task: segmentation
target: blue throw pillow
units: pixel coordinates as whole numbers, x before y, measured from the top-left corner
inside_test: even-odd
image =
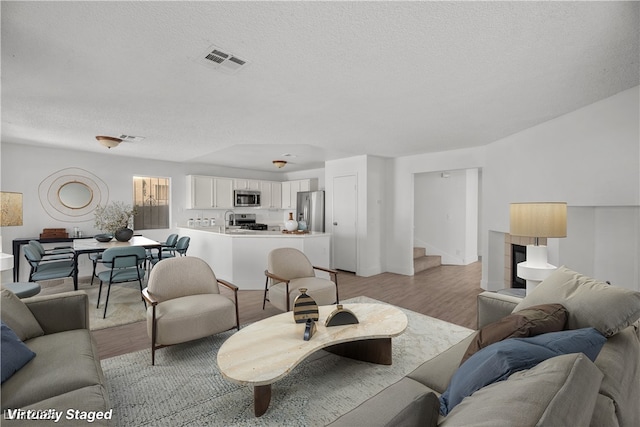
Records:
[[[1,339],[0,352],[1,376],[2,374],[1,382],[3,383],[19,370],[27,363],[37,355],[28,348],[4,322],[1,322]]]
[[[584,328],[582,329],[553,332],[526,338],[511,338],[492,344],[477,352],[464,362],[454,374],[448,388],[440,397],[440,413],[445,416],[466,397],[483,387],[498,381],[507,379],[512,373],[530,368],[549,358],[564,354],[577,353],[583,352],[590,360],[594,361],[606,341],[605,337],[594,328]]]

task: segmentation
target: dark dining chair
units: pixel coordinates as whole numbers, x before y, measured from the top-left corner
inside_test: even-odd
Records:
[[[190,243],[190,237],[184,236],[179,238],[173,250],[172,251],[162,252],[162,259],[173,258],[177,256],[186,256],[187,251]],[[153,266],[158,263],[159,259],[157,255],[153,254],[155,255],[150,260]]]
[[[68,246],[62,247],[56,247],[52,249],[46,249],[39,241],[35,240],[31,240],[27,243],[36,250],[40,254],[43,261],[61,260],[65,260],[72,259],[74,254],[73,248]]]
[[[170,234],[164,242],[160,242],[161,244],[161,249],[147,249],[147,259],[152,266],[156,264],[160,258],[159,255],[160,250],[162,251],[161,258],[169,258],[175,256],[175,251],[178,240],[178,234]]]
[[[140,246],[128,246],[126,247],[116,247],[105,250],[102,255],[102,263],[110,269],[98,273],[98,277],[100,281],[100,285],[98,297],[97,308],[99,307],[103,281],[108,283],[107,295],[105,303],[103,318],[106,318],[107,309],[111,286],[114,283],[120,283],[138,281],[141,293],[143,288],[142,281],[145,276],[144,264],[146,259],[146,255],[145,248]],[[146,301],[142,299],[145,306],[146,308]]]
[[[70,277],[73,276],[75,269],[73,259],[57,260],[43,261],[43,258],[39,251],[32,245],[25,245],[23,249],[25,257],[27,260],[31,268],[29,276],[29,281],[34,282],[42,280],[47,280]]]

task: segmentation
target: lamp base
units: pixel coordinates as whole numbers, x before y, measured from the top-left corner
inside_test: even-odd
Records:
[[[548,277],[557,267],[548,263],[547,260],[547,247],[542,245],[527,245],[526,253],[527,257],[527,261],[517,264],[517,276],[526,280],[526,293],[527,295],[535,289],[539,283]]]

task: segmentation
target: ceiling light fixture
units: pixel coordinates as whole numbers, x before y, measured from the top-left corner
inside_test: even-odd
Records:
[[[287,161],[283,160],[273,160],[272,163],[278,168],[283,168],[287,163]]]
[[[96,136],[96,138],[99,142],[102,145],[110,149],[110,148],[117,147],[122,141],[122,139],[113,137],[105,136]]]

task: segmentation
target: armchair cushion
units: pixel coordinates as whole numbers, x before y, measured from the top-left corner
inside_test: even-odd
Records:
[[[5,323],[1,321],[1,341],[0,348],[1,352],[0,356],[1,366],[1,382],[3,383],[32,359],[37,355],[27,347]]]
[[[1,319],[17,336],[22,341],[39,336],[44,335],[44,331],[34,316],[24,302],[17,297],[14,293],[6,289],[1,289]]]
[[[576,329],[588,327],[594,327],[607,337],[614,335],[637,321],[640,317],[640,292],[630,290],[605,283],[588,277],[562,266],[557,269],[546,279],[542,282],[514,308],[514,312],[540,304],[559,303],[566,307],[568,311],[567,329]]]
[[[228,297],[218,294],[197,294],[164,301],[156,305],[156,316],[157,328],[156,345],[170,345],[189,341],[229,330],[236,326],[235,305]],[[153,307],[148,307],[147,312],[147,326],[149,337],[152,333]]]
[[[289,280],[300,278],[311,277],[315,276],[315,272],[311,263],[303,252],[293,248],[279,248],[271,251],[268,256],[268,271],[282,278]]]
[[[307,288],[307,294],[319,305],[328,305],[336,303],[336,284],[328,279],[312,277],[292,279],[289,283],[289,308],[293,309],[295,298],[300,295],[299,288]],[[269,301],[274,305],[286,312],[286,287],[284,281],[273,285],[269,289]]]
[[[208,264],[201,259],[196,257],[187,256],[185,257],[164,259],[155,267],[151,271],[149,278],[149,292],[161,301],[197,294],[219,294],[219,289],[216,276]]]

